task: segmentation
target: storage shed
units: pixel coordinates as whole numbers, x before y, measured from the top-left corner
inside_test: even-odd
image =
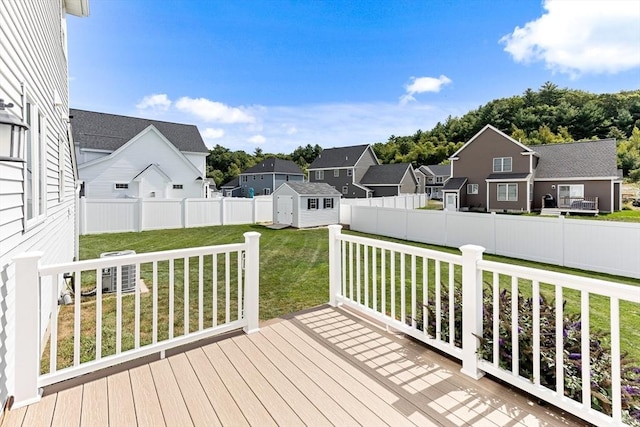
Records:
[[[279,186],[273,193],[273,216],[275,224],[286,224],[298,228],[321,226],[340,223],[340,203],[341,193],[331,186],[325,183],[291,182],[286,182]]]

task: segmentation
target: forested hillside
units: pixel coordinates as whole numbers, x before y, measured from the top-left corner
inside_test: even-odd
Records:
[[[390,136],[387,141],[373,144],[375,152],[382,163],[412,162],[414,166],[441,163],[488,123],[526,144],[540,144],[569,142],[587,139],[617,138],[618,144],[618,163],[625,176],[640,182],[640,90],[608,94],[594,94],[560,87],[548,81],[537,91],[528,89],[521,95],[494,100],[460,117],[449,117],[442,123],[438,122],[430,131],[418,130],[411,136]],[[269,155],[257,149],[252,156],[242,151],[232,152],[224,147],[216,146],[208,158],[208,174],[215,178],[217,185],[225,182]],[[280,154],[276,156],[296,161],[304,170],[321,151],[322,140],[314,146],[299,147],[290,155]],[[363,142],[354,140],[355,145]]]

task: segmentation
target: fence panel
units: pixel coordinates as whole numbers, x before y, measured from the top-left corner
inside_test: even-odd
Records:
[[[221,197],[216,199],[188,199],[187,220],[187,226],[192,227],[207,226],[222,225],[221,210],[222,201]]]
[[[253,209],[254,199],[247,199],[238,198],[234,199],[225,199],[224,205],[225,209],[224,218],[224,224],[247,224],[254,223],[254,214]]]
[[[485,247],[487,251],[493,253],[495,249],[494,224],[494,219],[495,215],[483,215],[465,212],[446,212],[446,226],[447,246],[458,247],[467,244],[479,245]]]
[[[273,198],[269,196],[270,197],[259,197],[255,198],[256,208],[256,215],[255,222],[269,222],[273,221]]]
[[[498,215],[494,214],[496,230],[496,243],[495,254],[554,264],[564,259],[563,219],[536,217],[526,218],[508,215]]]
[[[148,199],[143,201],[144,207],[142,217],[142,230],[150,230],[174,228],[179,228],[184,226],[183,218],[184,208],[184,204],[183,200],[169,199]]]
[[[80,214],[82,234],[88,234],[112,232],[124,232],[139,231],[139,216],[138,212],[139,206],[138,200],[131,199],[97,200],[83,198],[81,204],[82,213]]]

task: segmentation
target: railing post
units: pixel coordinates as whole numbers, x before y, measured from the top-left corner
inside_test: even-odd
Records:
[[[336,297],[341,293],[341,250],[340,252],[341,245],[339,239],[342,227],[341,225],[329,225],[329,281],[330,293],[329,304],[335,308],[338,304]]]
[[[15,297],[14,358],[15,362],[14,367],[15,378],[14,383],[14,408],[28,405],[39,401],[41,397],[41,392],[38,388],[37,383],[40,367],[40,329],[39,324],[40,300],[39,261],[42,256],[42,252],[30,252],[18,256],[13,259],[15,266]],[[52,307],[53,312],[58,308]]]
[[[259,331],[259,245],[260,233],[256,232],[246,232],[244,235],[247,248],[245,252],[245,283],[244,306],[244,314],[247,324],[243,329],[248,334]]]
[[[481,259],[485,248],[475,245],[465,245],[460,248],[462,255],[462,368],[460,372],[475,379],[481,378],[485,373],[478,369],[478,360],[477,351],[479,347],[479,337],[482,337],[482,322],[483,304],[482,273],[477,264]]]

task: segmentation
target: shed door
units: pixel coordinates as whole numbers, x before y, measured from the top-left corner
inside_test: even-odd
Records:
[[[458,210],[457,199],[457,194],[455,193],[445,193],[445,210],[452,211],[456,211]]]
[[[277,195],[277,215],[276,222],[279,224],[292,224],[293,216],[293,196],[282,195],[283,196]]]

